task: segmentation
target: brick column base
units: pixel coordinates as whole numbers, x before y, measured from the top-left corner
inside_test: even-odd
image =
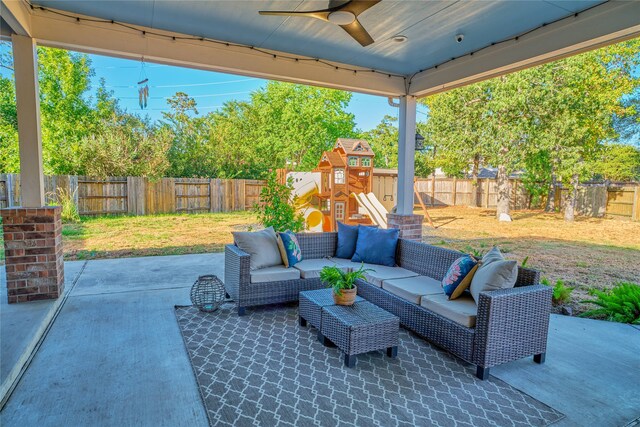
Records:
[[[13,303],[57,298],[62,295],[64,288],[64,272],[63,265],[61,207],[43,207],[41,208],[12,208],[0,210],[3,224],[8,302]]]
[[[405,239],[409,240],[422,241],[422,227],[424,216],[422,215],[404,215],[392,213],[387,214],[388,228],[396,228],[400,230],[399,237]]]

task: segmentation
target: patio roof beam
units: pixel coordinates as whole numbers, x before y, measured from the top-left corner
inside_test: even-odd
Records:
[[[554,61],[594,49],[640,36],[640,1],[610,1],[573,16],[550,24],[510,41],[499,43],[481,50],[419,73],[409,81],[409,93],[418,97],[423,97],[545,63]]]
[[[33,37],[42,45],[89,53],[93,53],[138,60],[144,56],[145,61],[165,64],[310,85],[384,96],[398,96],[406,93],[405,78],[366,70],[354,72],[358,67],[336,63],[334,67],[314,61],[297,60],[281,58],[281,55],[293,56],[274,51],[272,55],[233,45],[228,46],[197,40],[179,40],[180,34],[157,30],[152,30],[165,36],[161,37],[148,34],[142,35],[143,27],[138,31],[128,29],[106,22],[92,22],[60,16],[46,11],[35,10],[31,16]],[[171,40],[174,35],[177,39]]]
[[[0,3],[0,15],[2,18],[8,25],[13,33],[23,36],[31,36],[31,16],[30,11],[26,6],[22,0],[2,0]]]

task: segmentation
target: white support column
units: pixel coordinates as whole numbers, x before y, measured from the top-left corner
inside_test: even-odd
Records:
[[[400,99],[399,124],[398,165],[397,214],[404,215],[413,215],[414,193],[415,151],[416,117],[416,98],[412,96],[402,96]]]
[[[45,203],[44,194],[44,184],[42,154],[38,77],[38,66],[35,42],[33,38],[13,34],[12,39],[14,65],[19,143],[22,207],[43,207]]]

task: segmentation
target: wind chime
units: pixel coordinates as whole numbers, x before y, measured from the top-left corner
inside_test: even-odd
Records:
[[[148,83],[149,79],[147,77],[145,69],[144,58],[141,61],[141,68],[139,77],[138,86],[139,104],[141,109],[146,109],[148,104],[149,90]]]

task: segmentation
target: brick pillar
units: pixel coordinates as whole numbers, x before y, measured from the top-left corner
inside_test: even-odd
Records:
[[[2,217],[5,249],[8,302],[13,303],[57,298],[62,295],[64,287],[63,257],[61,232],[62,228],[60,207],[25,208],[18,207],[0,210]]]
[[[422,227],[424,216],[422,215],[404,215],[392,213],[387,214],[388,228],[396,228],[400,230],[399,237],[403,239],[421,241],[422,239]]]

